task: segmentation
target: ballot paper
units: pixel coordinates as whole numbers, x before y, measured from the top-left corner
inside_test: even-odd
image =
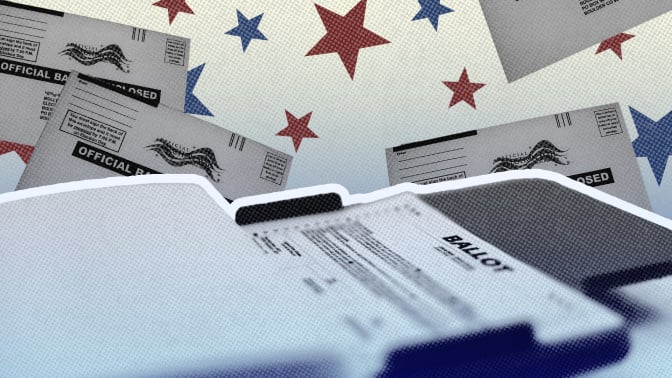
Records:
[[[533,168],[554,171],[649,210],[650,204],[639,168],[619,104],[611,104],[543,117],[411,143],[387,149],[386,154],[390,186],[406,181],[424,185],[492,173]]]
[[[527,319],[534,326],[536,339],[543,344],[552,344],[605,331],[621,323],[619,317],[575,291],[500,250],[455,223],[412,193],[403,193],[379,201],[353,206],[334,212],[248,225],[243,227],[252,237],[267,263],[293,270],[296,278],[304,280],[306,296],[311,293],[335,304],[356,297],[381,311],[376,315],[382,317],[391,308],[404,315],[415,328],[423,330],[427,336],[440,336],[443,329],[477,330],[489,324],[506,324],[507,319]],[[380,322],[370,319],[353,317],[347,326],[367,337],[375,337],[381,331]],[[407,327],[396,330],[398,335],[417,342],[423,341],[412,333],[405,335]]]
[[[73,183],[0,195],[0,243],[0,318],[4,319],[0,332],[0,376],[69,376],[174,375],[209,366],[225,368],[243,361],[265,363],[269,355],[299,356],[306,350],[340,362],[346,376],[372,377],[382,369],[389,350],[529,321],[539,343],[553,345],[622,330],[622,318],[576,291],[513,258],[454,223],[410,192],[331,213],[237,227],[229,217],[231,210],[207,179],[190,175],[153,175]]]
[[[672,10],[672,2],[661,0],[645,1],[623,0],[479,0],[507,78],[509,82],[514,81],[589,47],[660,15]]]
[[[96,77],[109,80],[142,100],[155,104],[160,102],[176,109],[184,109],[189,50],[189,39],[124,25],[18,4],[0,1],[0,113],[2,117],[0,128],[0,143],[10,143],[30,149],[24,153],[28,160],[46,122],[50,116],[71,70],[77,70]],[[20,174],[0,168],[0,186],[7,187],[9,182],[18,181]],[[0,148],[0,155],[7,152]]]
[[[103,87],[90,78],[73,72],[41,136],[31,159],[17,187],[22,189],[64,182],[122,175],[127,176],[162,173],[195,174],[206,177],[224,197],[230,200],[245,196],[282,190],[286,184],[292,157],[222,128],[162,105],[152,106],[127,96],[124,92],[113,87]]]

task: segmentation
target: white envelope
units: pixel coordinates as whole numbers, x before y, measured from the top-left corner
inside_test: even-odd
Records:
[[[313,373],[323,371],[324,365],[339,369],[339,345],[350,342],[336,331],[325,340],[323,328],[334,330],[325,314],[307,312],[303,299],[290,294],[277,295],[276,269],[271,265],[259,264],[256,247],[247,234],[236,225],[227,212],[228,205],[204,179],[191,175],[179,176],[162,175],[122,179],[118,178],[83,184],[10,193],[0,196],[0,312],[0,376],[142,376],[211,371],[223,372],[259,366],[284,364]],[[303,332],[295,332],[299,323]]]

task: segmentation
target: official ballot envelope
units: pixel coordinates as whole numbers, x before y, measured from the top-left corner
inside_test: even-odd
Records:
[[[624,355],[623,318],[584,295],[502,251],[458,225],[414,194],[405,193],[328,213],[240,226],[234,224],[229,206],[206,179],[189,175],[155,175],[77,182],[0,195],[0,293],[2,326],[0,330],[0,376],[160,376],[201,372],[205,366],[227,368],[234,362],[267,363],[269,356],[293,355],[297,358],[324,351],[341,361],[348,377],[372,377],[381,372],[389,350],[443,341],[527,322],[534,329],[524,347],[551,346],[544,357],[562,353],[561,345],[573,345],[597,356],[606,349]],[[495,345],[505,354],[522,346],[518,343],[483,346],[463,358],[483,366]],[[446,371],[464,362],[451,357],[460,352],[459,345],[431,364]]]
[[[22,189],[65,182],[122,175],[127,176],[162,173],[195,174],[206,177],[225,198],[231,200],[244,196],[282,190],[286,183],[292,160],[290,156],[217,126],[162,105],[152,106],[129,96],[121,89],[101,83],[94,79],[73,72],[38,142],[30,162],[22,176],[17,189]]]
[[[486,128],[388,148],[386,154],[390,186],[407,181],[423,185],[486,174],[515,170],[535,168],[558,172],[585,184],[596,188],[644,208],[651,208],[619,104],[610,104]]]
[[[510,82],[516,80],[651,19],[672,10],[672,2],[664,0],[639,1],[630,0],[479,0],[507,78]]]
[[[0,0],[0,113],[2,117],[0,125],[0,155],[15,151],[26,165],[47,120],[50,116],[71,70],[77,70],[96,77],[109,80],[119,87],[150,103],[161,103],[176,109],[184,109],[189,50],[189,39],[133,27]],[[18,180],[15,169],[0,164],[0,188]]]

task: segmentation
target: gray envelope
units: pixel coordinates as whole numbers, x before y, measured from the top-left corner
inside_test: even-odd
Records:
[[[72,181],[110,177],[164,173],[200,175],[207,178],[224,197],[232,200],[240,197],[283,190],[286,184],[292,160],[291,156],[194,117],[161,105],[155,107],[129,97],[120,90],[100,86],[90,78],[73,72],[61,94],[60,99],[38,142],[34,153],[17,187],[21,189]]]
[[[619,104],[609,104],[505,124],[403,145],[386,149],[389,179],[391,186],[403,182],[411,182],[423,185],[499,172],[534,168],[547,170],[559,173],[644,208],[651,208]]]
[[[672,2],[664,0],[494,0],[480,0],[481,5],[508,81],[512,82],[646,21],[672,10]]]
[[[47,121],[51,115],[70,72],[74,69],[99,78],[113,81],[119,86],[140,94],[140,98],[150,102],[160,103],[180,110],[184,109],[186,82],[188,76],[190,43],[189,39],[139,28],[22,4],[0,1],[0,113],[2,117],[0,128],[0,153],[16,151],[27,162]],[[0,193],[14,190],[22,171],[4,166],[0,161]]]

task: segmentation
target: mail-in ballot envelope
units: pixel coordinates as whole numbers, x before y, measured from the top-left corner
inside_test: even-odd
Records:
[[[510,82],[523,77],[635,26],[672,10],[672,2],[665,0],[651,0],[645,1],[625,0],[479,0],[507,78]]]
[[[45,124],[51,114],[71,70],[77,70],[92,76],[109,80],[141,99],[150,103],[160,103],[182,110],[184,106],[188,66],[189,40],[184,38],[94,19],[67,14],[60,12],[0,1],[0,113],[2,117],[0,128],[0,155],[15,151],[27,163]],[[12,167],[0,165],[0,188],[8,187],[19,178]]]
[[[128,96],[123,89],[108,85],[104,87],[96,79],[73,72],[62,92],[58,103],[39,140],[32,157],[16,189],[21,189],[65,182],[122,175],[127,176],[162,173],[197,174],[208,178],[222,195],[230,200],[245,196],[282,190],[286,183],[292,160],[290,156],[229,131],[163,105],[153,106]]]
[[[386,150],[389,178],[391,186],[405,181],[423,185],[485,174],[532,168],[543,169],[557,172],[647,209],[650,205],[619,104],[610,104],[512,123],[398,146]]]

